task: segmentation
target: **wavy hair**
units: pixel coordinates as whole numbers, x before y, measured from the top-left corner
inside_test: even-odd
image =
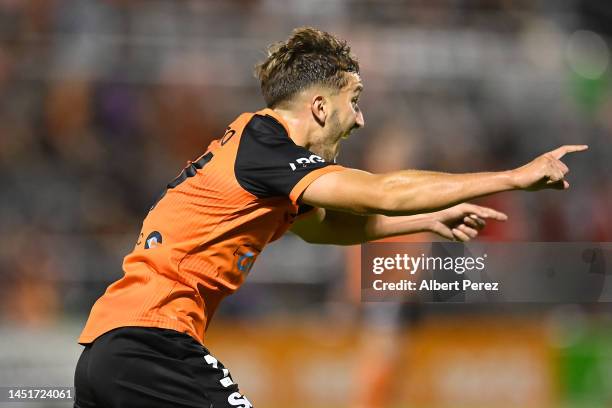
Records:
[[[296,28],[287,41],[273,44],[268,48],[268,55],[266,59],[255,66],[255,76],[260,80],[262,93],[266,104],[269,108],[273,108],[289,100],[300,91],[314,85],[323,85],[335,90],[339,90],[347,84],[348,79],[344,73],[349,72],[359,73],[359,64],[346,42],[326,32],[310,27]]]

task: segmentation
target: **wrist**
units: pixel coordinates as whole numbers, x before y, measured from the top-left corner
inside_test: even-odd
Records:
[[[507,190],[518,190],[524,188],[521,181],[521,175],[520,168],[516,168],[516,169],[508,170],[500,173],[504,181],[503,182]]]
[[[422,218],[420,223],[422,227],[419,232],[435,232],[435,226],[439,219],[439,215],[440,211],[418,215]]]

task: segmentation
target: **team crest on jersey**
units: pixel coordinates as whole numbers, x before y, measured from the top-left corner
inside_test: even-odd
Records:
[[[163,240],[162,237],[161,233],[157,231],[152,231],[147,237],[145,241],[145,245],[144,247],[145,249],[149,249],[154,248],[161,244]]]
[[[249,246],[240,246],[234,253],[234,259],[236,269],[246,276],[249,273],[255,261],[258,252],[254,250]]]

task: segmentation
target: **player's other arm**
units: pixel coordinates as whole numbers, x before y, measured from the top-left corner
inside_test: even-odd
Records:
[[[430,232],[435,233],[447,239],[465,242],[475,238],[486,224],[486,219],[505,221],[508,216],[492,209],[471,204],[464,203],[447,209],[430,213],[407,216],[361,215],[318,208],[311,214],[300,218],[293,224],[291,231],[309,243],[322,244],[348,245],[359,244],[384,238],[421,232]]]
[[[384,174],[373,174],[363,171],[351,169],[329,173],[318,178],[306,188],[302,196],[303,203],[317,207],[363,215],[377,214],[390,215],[409,215],[437,211],[471,199],[500,192],[514,190],[566,189],[570,186],[564,178],[569,171],[566,165],[559,160],[567,153],[587,150],[586,145],[567,145],[544,154],[524,166],[509,171],[461,174],[453,174],[413,170],[407,170]]]

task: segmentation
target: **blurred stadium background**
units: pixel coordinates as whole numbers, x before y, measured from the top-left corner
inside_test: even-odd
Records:
[[[612,105],[610,57],[612,3],[604,0],[286,0],[165,1],[151,0],[0,0],[0,365],[0,386],[72,385],[73,368],[81,348],[74,342],[94,301],[121,272],[121,259],[133,246],[148,206],[188,160],[198,156],[238,113],[260,109],[264,105],[251,69],[269,43],[286,38],[295,26],[312,25],[347,38],[360,60],[366,90],[361,101],[367,126],[345,143],[339,162],[376,171],[410,167],[455,172],[508,169],[562,143],[590,144],[590,151],[578,159],[570,158],[570,192],[508,193],[480,201],[509,213],[510,222],[490,226],[482,239],[502,241],[612,241]],[[359,248],[310,246],[289,235],[268,248],[239,294],[226,300],[210,329],[208,346],[230,369],[246,394],[257,407],[612,407],[612,308],[608,305],[424,305],[401,308],[390,305],[361,306],[358,292]],[[69,405],[36,403],[35,407]]]

